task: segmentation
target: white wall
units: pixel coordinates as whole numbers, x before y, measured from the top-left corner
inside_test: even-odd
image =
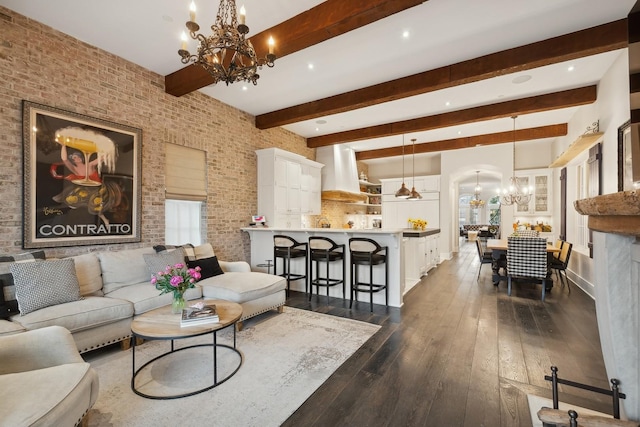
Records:
[[[568,136],[557,139],[554,145],[554,158],[564,150],[594,122],[599,120],[599,130],[604,133],[602,141],[603,146],[602,175],[602,193],[607,194],[617,192],[617,173],[618,169],[617,158],[618,144],[617,139],[618,127],[625,123],[630,118],[628,68],[628,58],[627,49],[623,49],[616,60],[598,84],[597,101],[593,104],[580,107],[569,122]],[[593,259],[589,258],[586,248],[574,247],[569,268],[569,275],[575,281],[590,295],[594,297],[595,276]],[[573,208],[573,201],[576,197],[576,163],[584,160],[587,154],[586,153],[567,166],[567,234],[566,239],[571,242],[576,240],[576,232],[572,226],[579,215]],[[554,212],[559,212],[560,201],[559,190],[554,192]]]
[[[367,162],[368,168],[368,176],[373,179],[400,178],[402,174],[402,157],[392,157],[379,160],[375,160]],[[439,153],[435,154],[416,154],[415,159],[415,176],[420,176],[439,175],[441,172],[441,157]],[[411,154],[404,156],[404,165],[405,177],[413,176],[412,170],[413,164]]]

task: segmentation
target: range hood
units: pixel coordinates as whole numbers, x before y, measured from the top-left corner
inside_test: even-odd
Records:
[[[361,194],[358,179],[358,174],[355,156],[355,152],[350,147],[342,147],[338,145],[316,148],[316,161],[323,164],[322,173],[322,200],[328,200],[346,202],[365,202],[366,196]]]

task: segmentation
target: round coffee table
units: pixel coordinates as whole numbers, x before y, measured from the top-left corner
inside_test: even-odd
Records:
[[[131,388],[133,392],[143,397],[153,399],[174,399],[194,395],[211,389],[221,384],[233,376],[241,367],[243,360],[242,355],[236,347],[236,330],[235,325],[242,315],[242,308],[240,304],[222,300],[204,300],[204,303],[210,305],[215,304],[220,319],[218,323],[195,325],[181,327],[180,322],[181,315],[172,313],[170,305],[149,311],[135,317],[131,323],[132,339],[132,371]],[[179,351],[184,351],[200,347],[212,347],[213,357],[213,380],[212,384],[200,389],[186,393],[171,395],[151,395],[138,390],[135,383],[136,377],[140,372],[158,360]],[[148,340],[171,340],[171,350],[150,360],[137,369],[135,365],[136,338],[142,338]],[[220,346],[234,351],[238,356],[238,365],[224,378],[218,379],[217,351]],[[173,341],[200,336],[212,333],[213,340],[211,344],[196,344],[175,349]],[[217,343],[217,332],[228,327],[233,327],[233,346]],[[187,305],[192,305],[199,301],[187,301]]]

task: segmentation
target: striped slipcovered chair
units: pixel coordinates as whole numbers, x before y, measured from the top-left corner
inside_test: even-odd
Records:
[[[528,278],[542,280],[542,302],[545,298],[546,282],[548,272],[547,265],[547,244],[545,238],[535,237],[513,237],[508,237],[507,263],[508,289],[508,295],[511,296],[512,278]]]

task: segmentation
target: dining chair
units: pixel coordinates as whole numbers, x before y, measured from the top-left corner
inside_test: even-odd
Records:
[[[562,284],[563,288],[566,282],[569,293],[571,291],[569,282],[566,273],[567,268],[569,263],[569,259],[572,251],[572,243],[564,241],[562,243],[561,250],[557,259],[553,258],[550,263],[550,269],[555,272],[559,279]],[[562,276],[562,272],[564,272],[564,282]]]
[[[493,261],[492,253],[491,251],[487,252],[483,249],[482,241],[480,239],[476,239],[476,244],[479,257],[480,265],[478,273],[477,281],[479,281],[480,273],[481,273],[482,265],[487,264],[491,264]]]
[[[507,261],[508,295],[511,296],[512,282],[513,278],[522,279],[533,279],[542,281],[542,295],[541,300],[545,301],[546,285],[548,272],[547,263],[547,245],[546,238],[536,237],[527,237],[513,236],[508,238]]]
[[[554,246],[560,250],[560,252],[553,252],[552,255],[555,259],[558,259],[561,251],[562,250],[562,246],[564,241],[561,239],[556,239]]]

